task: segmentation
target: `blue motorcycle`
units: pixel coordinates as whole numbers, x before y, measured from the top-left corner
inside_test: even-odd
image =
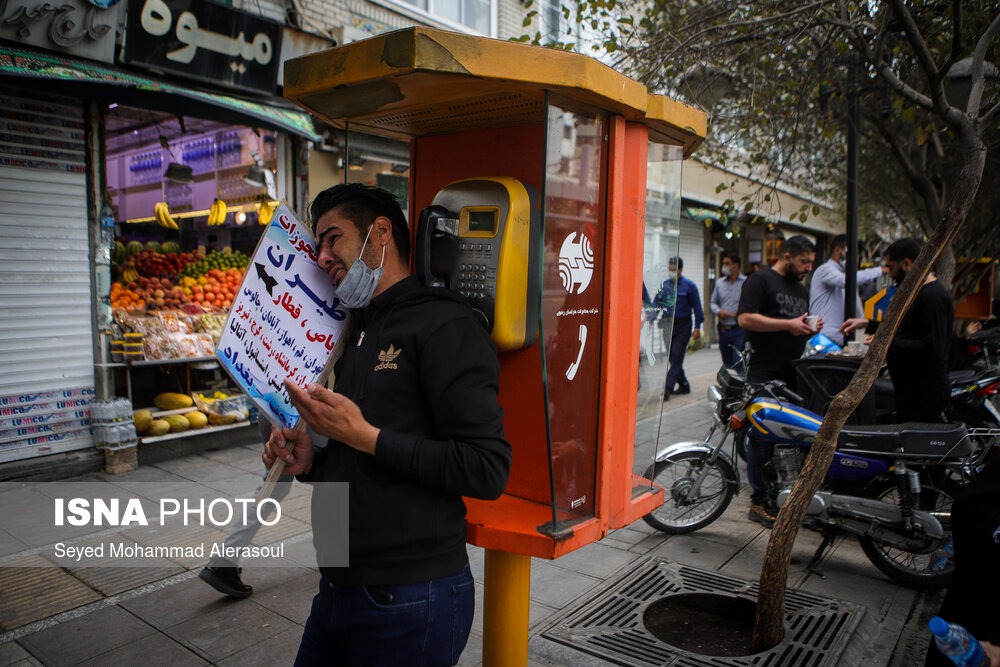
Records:
[[[813,572],[834,539],[844,533],[856,535],[867,558],[882,572],[904,586],[929,589],[946,587],[954,567],[951,555],[950,509],[953,499],[972,473],[975,444],[964,424],[910,423],[893,425],[846,427],[839,433],[838,446],[823,485],[810,500],[803,526],[821,533],[824,539],[807,567]],[[660,450],[645,476],[666,489],[664,504],[643,518],[650,526],[669,534],[689,533],[707,526],[722,515],[739,489],[739,475],[735,461],[737,442],[748,436],[774,445],[774,457],[764,470],[772,500],[780,509],[790,493],[823,418],[799,406],[804,401],[778,380],[751,387],[740,374],[724,367],[717,373],[717,384],[708,388],[708,400],[715,405],[713,423],[703,442],[679,442]],[[713,438],[721,431],[721,437],[712,445]]]

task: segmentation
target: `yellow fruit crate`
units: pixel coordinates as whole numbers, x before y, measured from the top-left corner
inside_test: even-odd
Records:
[[[192,392],[191,395],[196,407],[208,416],[210,424],[215,425],[230,423],[247,419],[249,415],[249,398],[244,394],[238,393],[231,389],[226,391],[198,392]]]

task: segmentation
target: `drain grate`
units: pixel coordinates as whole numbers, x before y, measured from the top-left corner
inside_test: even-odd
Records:
[[[590,654],[614,664],[630,666],[709,667],[732,665],[752,667],[819,667],[836,664],[863,616],[863,607],[797,590],[786,591],[786,633],[783,641],[771,650],[749,656],[719,657],[691,653],[667,644],[653,636],[643,625],[643,613],[650,604],[661,598],[675,594],[697,592],[730,594],[756,601],[759,584],[717,573],[655,558],[642,562],[543,631],[541,635],[545,638]]]

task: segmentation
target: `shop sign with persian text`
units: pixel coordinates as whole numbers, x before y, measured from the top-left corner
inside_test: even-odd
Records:
[[[218,345],[216,355],[224,368],[272,423],[292,428],[298,419],[298,413],[289,400],[284,382],[287,378],[302,387],[322,380],[336,342],[343,330],[348,311],[340,305],[328,274],[317,267],[318,249],[309,231],[283,203],[268,226],[247,268]]]
[[[129,0],[124,61],[130,64],[243,90],[271,95],[275,93],[283,28],[281,24],[222,5],[200,0]]]
[[[5,0],[0,3],[0,38],[14,42],[108,63],[114,62],[115,29],[118,24],[121,7],[116,0],[62,0],[55,2],[48,0]]]

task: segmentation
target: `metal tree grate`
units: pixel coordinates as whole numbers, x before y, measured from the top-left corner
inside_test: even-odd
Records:
[[[700,655],[670,645],[653,636],[643,625],[643,614],[649,605],[664,597],[684,593],[714,593],[734,595],[756,602],[758,583],[655,558],[642,562],[540,633],[543,637],[618,665],[687,667],[735,665],[751,667],[818,667],[836,664],[863,616],[863,608],[857,605],[796,590],[786,591],[785,637],[778,645],[768,651],[746,656],[729,657]]]

